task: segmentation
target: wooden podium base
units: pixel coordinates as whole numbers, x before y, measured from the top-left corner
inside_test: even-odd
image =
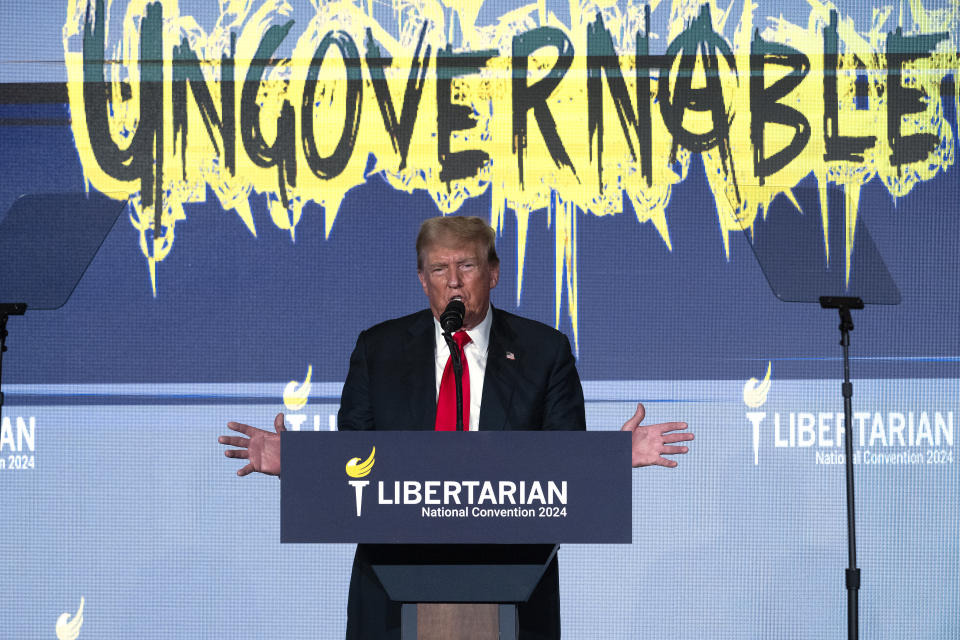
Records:
[[[402,606],[402,640],[517,640],[517,625],[516,606],[511,604],[463,603],[425,603],[415,604],[409,603]]]
[[[466,604],[422,603],[417,605],[417,640],[499,640],[499,613],[497,604],[480,604],[472,603]]]

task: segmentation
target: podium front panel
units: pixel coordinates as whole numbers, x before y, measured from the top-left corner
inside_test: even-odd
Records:
[[[463,432],[403,431],[337,432],[287,432],[282,435],[281,541],[296,543],[455,543],[525,544],[540,543],[631,543],[631,470],[630,434],[618,432],[517,431]]]

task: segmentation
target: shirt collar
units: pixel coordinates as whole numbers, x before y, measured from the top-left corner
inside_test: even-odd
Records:
[[[471,339],[471,343],[476,345],[479,350],[479,353],[483,354],[487,351],[492,323],[492,305],[488,305],[488,309],[483,321],[471,330],[467,330],[467,333]],[[446,343],[443,337],[443,332],[438,320],[434,316],[435,340],[438,350],[441,345],[446,346]]]

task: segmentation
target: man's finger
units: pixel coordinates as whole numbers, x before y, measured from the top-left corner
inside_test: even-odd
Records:
[[[218,442],[225,445],[244,448],[249,448],[250,439],[237,436],[219,436]]]
[[[252,426],[241,423],[233,422],[228,422],[227,425],[229,429],[243,433],[247,435],[253,435],[253,431],[254,432],[258,430]]]
[[[642,403],[638,403],[637,408],[632,417],[625,422],[621,429],[622,431],[633,430],[641,423],[645,416],[645,409]]]
[[[688,424],[684,422],[668,422],[666,423],[661,423],[654,425],[648,425],[648,428],[654,428],[662,433],[666,433],[666,432],[683,430],[688,428]]]
[[[678,466],[678,462],[661,457],[659,457],[654,463],[654,464],[665,467],[670,468],[674,468]]]
[[[276,432],[280,433],[287,430],[284,423],[284,413],[278,413],[274,421],[274,427]]]
[[[249,459],[249,451],[246,449],[228,449],[224,451],[225,457],[244,459]]]
[[[237,471],[237,475],[242,477],[247,475],[253,472],[254,468],[252,464],[249,463],[245,466]]]
[[[694,440],[694,434],[690,433],[674,433],[676,434],[663,435],[662,438],[664,443],[671,443],[685,441],[690,441]]]
[[[662,455],[667,455],[684,454],[688,452],[689,448],[685,446],[672,446],[666,445],[662,447]]]

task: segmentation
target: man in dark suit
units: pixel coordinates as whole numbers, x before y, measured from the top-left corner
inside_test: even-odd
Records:
[[[499,280],[499,261],[494,247],[495,233],[481,218],[439,217],[425,221],[417,238],[418,276],[429,302],[429,310],[384,322],[359,334],[342,393],[338,422],[340,429],[450,429],[456,421],[456,411],[445,399],[451,395],[450,352],[439,325],[439,318],[452,299],[459,298],[464,306],[463,328],[456,344],[464,361],[463,424],[465,429],[586,429],[582,389],[568,339],[554,328],[492,308],[489,295]],[[369,567],[368,556],[377,549],[360,544],[354,563],[348,608],[347,639],[400,638],[400,604],[389,600]],[[228,427],[250,437],[222,436],[219,442],[241,448],[225,451],[226,456],[250,460],[237,474],[246,475],[253,471],[280,474],[280,433],[284,430],[282,413],[274,422],[275,434],[238,423],[228,423]],[[537,590],[518,610],[521,640],[560,637],[558,571],[555,557]],[[694,438],[690,433],[668,433],[686,428],[685,423],[668,423],[638,427],[644,415],[640,404],[635,414],[622,428],[633,431],[633,465],[677,466],[662,456],[687,452],[687,447],[671,445]]]
[[[470,337],[462,349],[466,367],[463,422],[465,430],[546,429],[582,430],[586,428],[582,389],[568,339],[554,328],[492,308],[489,295],[499,280],[499,262],[494,246],[494,231],[480,218],[444,217],[427,220],[422,226],[417,240],[418,274],[431,309],[376,325],[359,335],[342,394],[338,421],[340,429],[441,429],[454,424],[442,424],[442,411],[438,411],[438,397],[443,396],[443,373],[450,355],[438,319],[453,298],[461,299],[465,308],[462,331]],[[399,638],[400,604],[389,600],[369,568],[368,556],[376,551],[361,544],[355,559],[349,597],[347,638]],[[555,557],[540,585],[528,602],[520,605],[518,613],[522,639],[560,637],[558,568]]]
[[[499,262],[493,243],[494,231],[480,218],[442,217],[426,220],[418,237],[418,275],[431,308],[382,323],[359,334],[342,394],[338,421],[340,429],[434,429],[442,373],[449,355],[438,320],[451,300],[459,297],[465,308],[462,330],[472,338],[463,348],[469,374],[470,430],[482,429],[585,429],[584,405],[582,389],[568,341],[562,333],[545,325],[491,307],[489,294],[499,280]]]

